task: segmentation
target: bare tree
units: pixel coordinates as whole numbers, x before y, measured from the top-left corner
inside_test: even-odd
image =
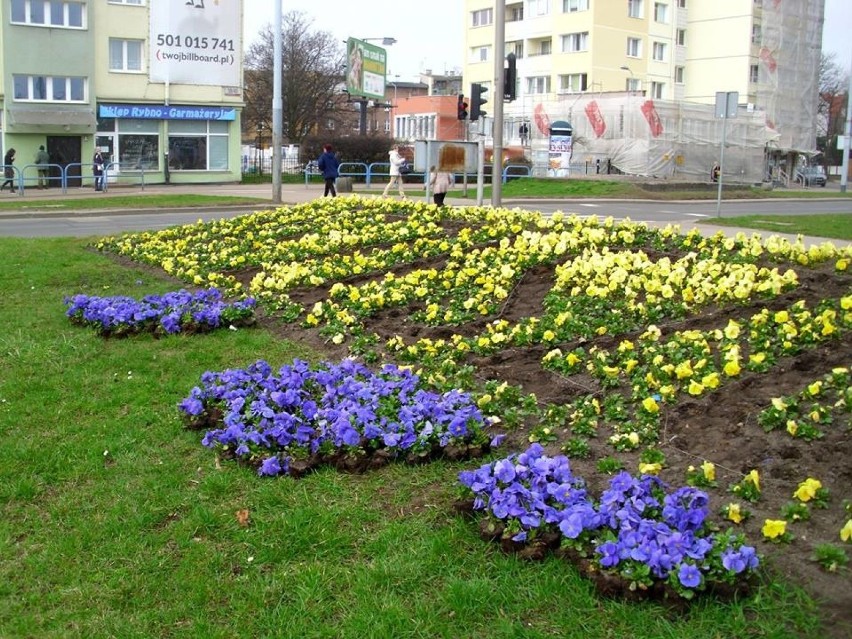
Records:
[[[825,164],[834,164],[840,155],[836,148],[837,135],[842,135],[845,121],[845,107],[848,100],[848,77],[835,59],[835,55],[822,53],[820,58],[819,73],[819,94],[817,127],[818,147],[822,150]]]
[[[331,116],[342,85],[345,69],[344,47],[329,32],[311,31],[312,22],[303,12],[291,11],[282,17],[282,87],[283,139],[291,143],[299,143],[316,128],[318,124]],[[243,127],[246,132],[261,123],[271,129],[274,63],[273,55],[274,25],[268,25],[259,35],[259,40],[250,46],[245,57],[245,107],[243,113]]]

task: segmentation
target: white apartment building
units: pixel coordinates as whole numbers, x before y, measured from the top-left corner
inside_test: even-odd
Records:
[[[569,160],[573,165],[604,160],[623,173],[661,176],[706,177],[719,156],[723,130],[726,136],[724,175],[750,182],[763,180],[771,169],[793,165],[801,155],[815,152],[818,73],[825,0],[505,0],[505,51],[495,51],[495,1],[465,0],[465,55],[463,72],[466,88],[474,81],[489,86],[489,102],[495,100],[493,59],[514,52],[517,58],[517,100],[504,105],[504,139],[508,146],[521,144],[520,125],[528,122],[530,154],[536,171],[563,174],[569,169],[550,151],[550,123],[569,123],[574,132]],[[725,121],[715,116],[714,107],[718,92],[738,94],[737,116]],[[490,134],[488,119],[482,132]],[[471,122],[471,132],[480,128]]]

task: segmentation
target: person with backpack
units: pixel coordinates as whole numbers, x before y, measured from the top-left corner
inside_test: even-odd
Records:
[[[339,176],[339,168],[340,162],[337,156],[334,152],[331,144],[326,144],[323,148],[323,152],[317,162],[317,167],[322,173],[325,183],[324,197],[331,195],[331,197],[336,197],[335,181]]]

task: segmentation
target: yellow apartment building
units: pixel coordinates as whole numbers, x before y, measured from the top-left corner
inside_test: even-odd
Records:
[[[477,81],[489,87],[488,100],[494,102],[494,57],[514,53],[517,58],[517,99],[504,105],[503,138],[509,146],[525,145],[537,174],[565,175],[601,160],[615,171],[631,174],[705,179],[719,156],[724,127],[726,177],[747,182],[761,181],[815,152],[818,71],[825,0],[658,0],[505,0],[504,52],[495,51],[494,24],[497,6],[493,0],[465,0],[464,86]],[[556,164],[549,145],[551,123],[569,123],[573,132],[569,167]],[[736,115],[728,119],[718,118],[714,107],[719,93],[737,93]],[[487,117],[483,123],[470,123],[471,131],[489,137],[493,123]],[[519,132],[531,132],[522,140]]]

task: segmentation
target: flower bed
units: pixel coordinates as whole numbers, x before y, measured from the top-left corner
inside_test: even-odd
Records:
[[[603,594],[690,599],[698,592],[711,590],[718,594],[744,591],[760,562],[754,549],[744,544],[744,536],[729,532],[714,532],[707,523],[709,498],[705,493],[693,487],[682,487],[672,492],[661,480],[653,476],[634,477],[625,471],[616,475],[597,501],[587,491],[583,480],[572,473],[567,456],[547,457],[541,445],[533,444],[524,452],[482,466],[476,471],[464,471],[458,476],[474,510],[487,513],[480,530],[485,538],[499,541],[503,549],[538,556],[537,550],[552,548],[573,561]]]
[[[201,386],[178,404],[190,429],[211,429],[204,435],[203,444],[257,468],[260,475],[288,474],[297,476],[322,464],[330,464],[347,471],[360,471],[398,459],[414,462],[426,461],[440,455],[456,459],[480,456],[499,443],[500,437],[490,438],[487,434],[489,423],[482,415],[469,394],[455,391],[439,394],[423,389],[417,375],[406,369],[387,364],[378,374],[351,359],[338,364],[324,363],[314,368],[304,361],[297,360],[275,371],[263,360],[246,368],[204,373]]]
[[[254,323],[255,299],[249,298],[229,304],[223,301],[221,291],[212,288],[194,293],[184,290],[158,295],[149,295],[139,300],[123,296],[107,297],[89,296],[80,294],[65,298],[64,302],[67,307],[66,315],[75,323],[95,328],[101,335],[118,337],[147,332],[172,334],[181,333],[206,332],[220,328],[246,326]]]

